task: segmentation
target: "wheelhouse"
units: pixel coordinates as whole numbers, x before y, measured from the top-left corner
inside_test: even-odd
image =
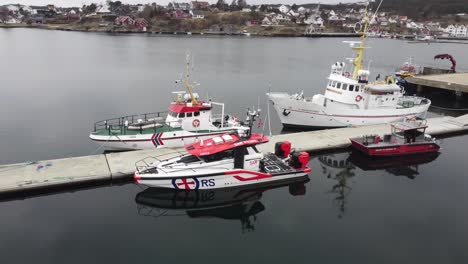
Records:
[[[391,126],[392,135],[393,135],[399,138],[404,139],[405,143],[413,143],[420,140],[424,140],[426,136],[425,135],[425,131],[427,127],[427,125],[419,121],[409,121],[405,122],[401,122],[393,124]]]

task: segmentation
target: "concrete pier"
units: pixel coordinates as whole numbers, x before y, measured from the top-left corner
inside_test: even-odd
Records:
[[[468,93],[468,73],[454,73],[450,74],[423,75],[419,76],[411,77],[406,78],[407,82],[415,85],[441,89],[447,90],[451,90],[457,92],[461,92]]]
[[[176,155],[184,149],[168,149],[143,150],[115,153],[78,157],[5,165],[0,165],[0,195],[17,192],[67,186],[93,182],[108,181],[126,178],[130,179],[135,170],[135,162],[150,156],[169,156]],[[272,136],[269,143],[259,146],[260,151],[273,152],[275,142],[289,140],[297,151],[309,151],[309,152],[330,150],[348,147],[350,143],[349,138],[362,136],[368,134],[381,134],[389,133],[390,129],[388,124],[350,128],[343,128],[287,134]],[[427,133],[434,136],[438,136],[451,133],[457,133],[468,131],[468,114],[460,117],[444,117],[428,119],[428,126]]]

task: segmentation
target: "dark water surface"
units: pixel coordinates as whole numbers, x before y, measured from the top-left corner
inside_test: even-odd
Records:
[[[309,163],[313,170],[307,183],[288,186],[196,193],[175,193],[145,191],[132,183],[95,188],[0,203],[0,260],[5,263],[330,263],[467,263],[468,227],[466,161],[467,136],[459,136],[441,140],[442,150],[439,156],[424,155],[414,159],[372,161],[355,154],[341,153],[317,156]],[[166,107],[174,87],[173,83],[183,69],[185,50],[191,50],[195,57],[196,79],[201,83],[200,94],[207,92],[213,97],[226,103],[229,111],[242,115],[246,106],[255,105],[271,84],[271,90],[299,91],[303,89],[310,94],[322,91],[330,63],[351,55],[338,39],[291,39],[148,36],[122,36],[19,29],[0,31],[2,94],[0,98],[0,163],[83,155],[93,152],[97,147],[86,138],[95,120],[131,113],[155,111]],[[448,52],[463,59],[467,49],[461,45],[410,45],[403,41],[385,40],[371,40],[374,72],[389,72],[412,55],[422,63],[433,64],[432,55]],[[460,67],[468,68],[467,61],[460,60]],[[281,127],[273,121],[275,132]]]
[[[392,166],[376,171],[365,171],[349,161],[350,153],[331,154],[314,158],[310,164],[313,170],[304,192],[299,186],[287,186],[269,190],[261,189],[254,190],[248,189],[228,194],[224,191],[180,194],[159,192],[136,198],[143,190],[131,183],[120,186],[106,187],[16,201],[0,203],[1,217],[0,245],[1,259],[22,263],[181,263],[185,262],[206,263],[395,263],[466,263],[468,256],[466,249],[468,239],[467,184],[465,159],[466,137],[443,139],[444,149],[439,157],[423,156],[411,166]],[[364,164],[384,165],[366,160]]]

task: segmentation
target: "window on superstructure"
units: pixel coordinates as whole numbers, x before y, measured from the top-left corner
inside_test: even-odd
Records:
[[[337,84],[337,88],[340,89],[341,87],[341,83],[339,81]]]
[[[192,112],[188,112],[187,114],[186,112],[187,117],[192,117]]]
[[[350,85],[349,87],[349,91],[354,91],[354,85]]]
[[[200,112],[194,112],[194,116],[199,116],[200,114]]]
[[[342,87],[343,90],[347,90],[348,86],[349,85],[344,83]]]
[[[179,113],[179,118],[185,118],[185,113]]]
[[[333,81],[332,83],[332,87],[336,87],[336,81]]]

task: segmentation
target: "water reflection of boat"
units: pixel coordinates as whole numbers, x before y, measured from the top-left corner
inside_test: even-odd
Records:
[[[415,176],[419,175],[419,165],[429,163],[435,160],[439,156],[440,152],[433,152],[414,155],[405,156],[385,157],[373,158],[356,151],[351,153],[349,160],[354,164],[361,169],[365,171],[376,170],[384,170],[393,175],[398,176],[405,176],[411,179],[415,179]]]
[[[337,183],[332,186],[330,193],[333,193],[337,196],[333,199],[339,208],[338,218],[342,218],[345,214],[346,202],[347,197],[350,195],[352,189],[349,182],[349,179],[355,176],[355,167],[349,160],[349,153],[336,153],[338,154],[333,154],[321,156],[318,159],[321,164],[322,170],[326,177],[337,181]]]
[[[309,180],[308,176],[291,179],[285,181],[253,186],[247,186],[235,188],[228,188],[201,190],[178,190],[163,188],[149,188],[137,194],[135,200],[138,206],[138,211],[139,215],[156,217],[165,216],[186,215],[192,218],[218,218],[228,220],[240,220],[242,225],[242,231],[253,231],[257,214],[265,210],[265,206],[261,203],[260,199],[265,191],[288,186],[290,194],[296,196],[305,194],[305,185]]]
[[[333,201],[339,209],[338,218],[342,218],[345,214],[347,203],[352,190],[352,185],[355,181],[356,172],[356,168],[366,171],[381,170],[396,176],[405,176],[413,180],[419,173],[419,165],[425,164],[434,161],[438,156],[440,152],[433,152],[415,155],[388,157],[371,157],[363,154],[357,151],[350,152],[325,155],[318,157],[323,174],[329,179],[335,182],[332,186],[329,192],[335,196]]]

